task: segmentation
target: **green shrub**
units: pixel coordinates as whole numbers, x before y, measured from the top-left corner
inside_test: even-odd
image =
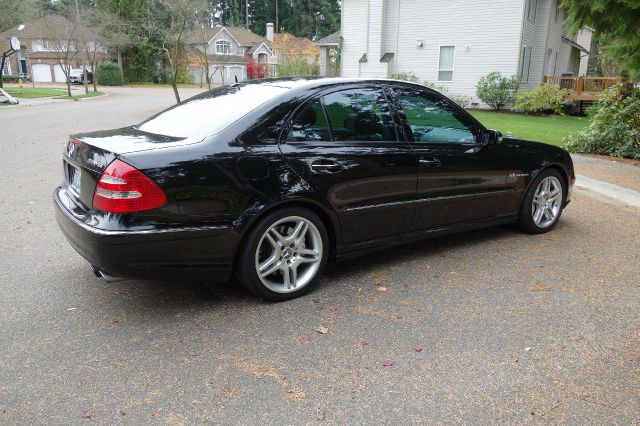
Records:
[[[121,71],[117,64],[111,62],[107,62],[98,67],[97,79],[97,83],[101,85],[113,86],[120,85],[124,85],[124,79]]]
[[[6,83],[18,83],[21,77],[16,75],[3,75],[2,80]]]
[[[471,105],[472,101],[473,101],[471,97],[464,95],[452,95],[448,97],[459,106],[464,109],[466,109]]]
[[[406,81],[415,83],[419,83],[419,80],[415,73],[411,72],[396,72],[389,75],[389,78],[395,80]]]
[[[568,135],[564,140],[564,147],[571,152],[595,153],[627,158],[640,159],[640,88],[636,88],[631,84],[620,84],[613,87],[595,104],[589,110],[591,124],[582,130]]]
[[[556,85],[551,85],[546,83],[533,90],[522,93],[515,96],[514,110],[519,112],[539,114],[563,114],[564,98],[570,93],[568,89],[563,89]]]
[[[285,60],[278,65],[277,72],[277,77],[287,77],[310,76],[317,76],[319,73],[319,66],[309,65],[306,58],[301,56],[302,57],[292,57]]]
[[[498,110],[503,107],[512,102],[514,96],[520,82],[520,78],[516,76],[508,77],[503,77],[500,72],[491,72],[485,76],[481,77],[476,87],[476,93],[479,99],[494,109]]]

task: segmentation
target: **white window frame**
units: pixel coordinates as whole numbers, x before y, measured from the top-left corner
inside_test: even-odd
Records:
[[[215,43],[215,50],[216,54],[223,55],[227,55],[231,54],[231,42],[223,39],[224,40],[217,40]],[[221,49],[219,47],[221,46],[225,46]]]
[[[446,45],[439,45],[438,52],[439,56],[438,61],[438,68],[437,73],[438,71],[437,82],[452,82],[454,78],[455,72],[456,47],[457,46],[448,44]],[[441,51],[443,47],[449,47],[453,48],[453,54],[452,69],[441,69],[441,63],[440,65],[441,57]],[[451,72],[451,80],[440,80],[440,72]]]
[[[521,51],[521,56],[520,73],[521,82],[527,83],[529,81],[530,73],[531,62],[532,52],[532,46],[523,45]],[[526,70],[526,79],[525,76],[525,63],[527,63]],[[528,58],[527,55],[527,50],[528,52]]]
[[[528,20],[532,22],[536,21],[537,10],[538,0],[527,0],[526,7],[526,15]],[[532,17],[532,12],[533,10],[533,15]],[[533,5],[533,9],[532,10],[532,5]]]
[[[11,72],[11,64],[10,57],[7,57],[5,62],[4,67],[2,70],[0,70],[2,73],[2,75],[12,75]]]

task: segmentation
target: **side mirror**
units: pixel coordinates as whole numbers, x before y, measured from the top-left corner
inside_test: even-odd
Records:
[[[486,145],[498,144],[502,143],[504,138],[503,137],[502,133],[500,131],[494,130],[489,129],[484,132],[483,137],[483,144]]]

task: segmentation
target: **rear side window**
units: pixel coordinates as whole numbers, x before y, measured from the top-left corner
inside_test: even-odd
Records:
[[[366,88],[341,91],[325,95],[323,99],[335,141],[397,141],[395,129],[389,105],[383,91],[379,89]]]
[[[320,101],[316,100],[302,109],[293,122],[293,126],[288,138],[289,141],[307,141],[311,142],[322,141],[331,141],[331,136],[328,124]]]

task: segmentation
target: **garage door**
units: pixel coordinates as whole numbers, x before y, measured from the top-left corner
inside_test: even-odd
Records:
[[[55,81],[58,82],[62,82],[62,83],[66,82],[66,77],[61,65],[54,65],[54,71]],[[62,65],[66,67],[68,66],[64,65]]]
[[[52,82],[51,70],[49,64],[32,64],[32,70],[33,78],[34,82]]]
[[[244,80],[243,75],[243,68],[238,66],[233,66],[228,68],[228,74],[229,78],[228,79],[227,84],[232,84],[236,82],[236,78],[237,76],[237,81],[240,82]]]

